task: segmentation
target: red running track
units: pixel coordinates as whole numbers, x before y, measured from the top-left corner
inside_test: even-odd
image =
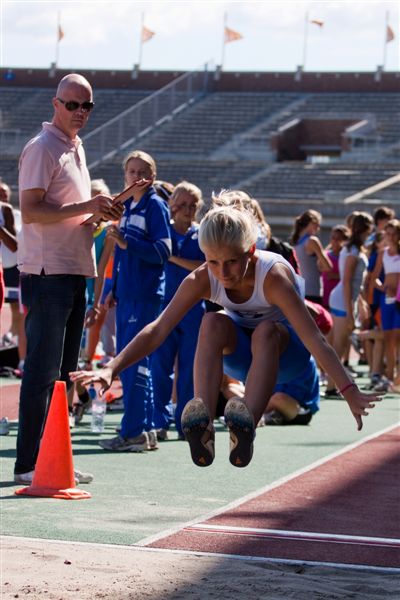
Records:
[[[400,473],[399,438],[400,428],[396,427],[361,444],[293,478],[201,523],[192,524],[173,534],[148,544],[149,547],[272,559],[396,568],[400,568],[400,496],[399,477]]]

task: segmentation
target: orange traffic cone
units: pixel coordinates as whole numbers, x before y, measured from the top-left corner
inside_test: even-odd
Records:
[[[19,489],[14,492],[19,495],[25,495],[66,499],[83,499],[90,498],[91,494],[77,488],[75,484],[68,411],[68,405],[65,381],[56,381],[41,442],[32,484],[28,487]]]

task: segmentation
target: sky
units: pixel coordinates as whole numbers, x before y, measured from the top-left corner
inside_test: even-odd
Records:
[[[139,61],[141,23],[144,14],[144,25],[156,34],[142,46],[141,65],[142,70],[175,70],[184,71],[196,69],[207,63],[213,68],[222,62],[225,71],[293,71],[305,62],[305,71],[373,71],[385,61],[385,71],[398,71],[400,64],[400,5],[398,1],[348,0],[308,2],[292,0],[223,1],[215,0],[163,0],[142,2],[129,0],[104,1],[0,0],[0,67],[48,68],[55,61],[59,68],[72,70],[91,69],[129,70]],[[244,36],[239,40],[223,45],[224,16],[226,14],[226,26]],[[385,45],[386,15],[396,38]],[[58,17],[64,34],[63,38],[57,45]],[[324,21],[322,28],[309,22],[313,19]]]

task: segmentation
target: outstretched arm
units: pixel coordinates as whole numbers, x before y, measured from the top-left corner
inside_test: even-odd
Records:
[[[195,272],[189,274],[181,284],[172,300],[158,318],[144,327],[118,355],[108,363],[105,368],[95,371],[78,371],[70,373],[71,380],[80,382],[84,385],[94,382],[101,382],[102,392],[109,388],[113,380],[121,371],[150,354],[159,347],[168,335],[190,309],[203,298],[209,296],[209,282],[207,272],[203,267]]]

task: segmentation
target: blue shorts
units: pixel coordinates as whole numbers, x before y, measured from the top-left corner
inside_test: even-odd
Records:
[[[388,304],[386,296],[382,297],[380,306],[381,310],[381,322],[383,331],[388,331],[398,329],[400,329],[400,310],[396,307],[396,298],[390,298],[390,302]]]
[[[300,406],[311,411],[314,415],[319,409],[320,394],[319,393],[319,376],[314,358],[310,356],[309,363],[304,371],[297,377],[291,381],[286,383],[278,383],[275,387],[274,392],[282,392],[293,398],[298,402]]]
[[[301,374],[306,368],[309,362],[310,354],[291,326],[287,324],[285,324],[290,336],[288,346],[280,356],[279,360],[278,383],[290,382]],[[252,360],[251,345],[251,335],[254,330],[246,329],[233,322],[236,330],[237,340],[236,350],[231,354],[223,356],[224,372],[228,375],[245,383]],[[266,356],[266,368],[268,368],[268,356]]]

